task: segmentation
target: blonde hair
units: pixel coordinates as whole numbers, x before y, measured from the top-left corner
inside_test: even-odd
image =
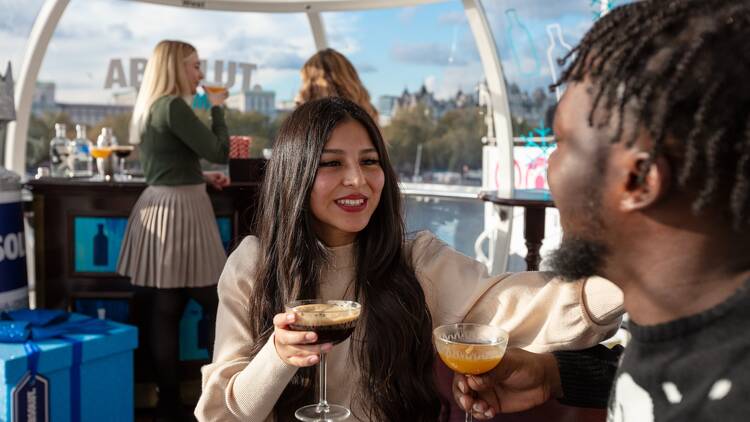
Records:
[[[176,95],[184,98],[190,97],[192,90],[185,71],[185,60],[197,51],[194,46],[181,41],[163,40],[157,44],[145,68],[143,80],[136,100],[130,124],[129,141],[133,144],[140,144],[141,136],[149,116],[151,106],[157,99],[167,95]]]
[[[318,52],[308,59],[301,71],[302,85],[295,100],[298,105],[310,101],[326,97],[340,97],[350,100],[366,110],[374,120],[378,122],[378,113],[372,105],[369,93],[360,80],[355,68],[345,56],[333,49],[329,48]]]

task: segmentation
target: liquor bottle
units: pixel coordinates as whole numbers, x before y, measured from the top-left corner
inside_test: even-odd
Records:
[[[55,123],[55,137],[50,142],[50,147],[49,151],[50,157],[50,174],[54,177],[64,177],[69,176],[70,171],[69,164],[69,141],[66,136],[66,125],[62,123]]]
[[[91,147],[91,143],[86,137],[86,126],[82,124],[76,124],[76,138],[69,143],[72,156],[72,169],[73,177],[89,177],[93,175],[93,161],[90,153]]]
[[[104,226],[103,224],[97,224],[98,228],[98,232],[93,239],[93,260],[95,266],[108,266],[108,238],[103,230]]]

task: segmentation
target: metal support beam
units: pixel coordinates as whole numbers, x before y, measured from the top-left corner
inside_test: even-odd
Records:
[[[135,0],[143,2],[206,10],[215,10],[268,13],[295,13],[313,11],[317,12],[328,11],[346,11],[415,6],[425,4],[445,2],[449,0]]]
[[[5,148],[5,167],[22,175],[25,174],[27,135],[33,96],[38,75],[47,48],[58,22],[70,0],[46,0],[42,7],[32,28],[23,62],[16,87],[15,98],[17,120],[8,124]]]
[[[462,0],[469,25],[473,34],[483,67],[492,104],[495,138],[495,146],[485,147],[483,154],[483,188],[496,188],[501,195],[511,195],[513,188],[513,141],[510,108],[500,59],[486,14],[480,0]],[[475,247],[478,257],[483,258],[491,274],[498,274],[506,271],[510,247],[513,216],[512,207],[502,207],[487,203],[485,207],[485,231],[478,237]],[[481,244],[485,238],[489,243],[489,254],[485,257],[481,249]]]
[[[311,28],[315,43],[316,48],[317,52],[328,48],[328,42],[327,38],[324,24],[321,16],[319,12],[315,12],[309,11],[307,15]]]

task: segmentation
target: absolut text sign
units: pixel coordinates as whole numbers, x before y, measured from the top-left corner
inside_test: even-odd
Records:
[[[24,239],[23,214],[20,191],[0,191],[0,310],[13,309],[28,306],[27,289],[26,252]]]
[[[201,60],[201,68],[204,74],[208,75],[207,69],[210,69],[213,76],[213,82],[231,89],[241,78],[241,89],[243,92],[250,89],[252,72],[257,69],[257,65],[251,63],[217,60],[210,63],[205,60]],[[129,58],[126,64],[123,59],[118,58],[114,58],[110,60],[107,70],[104,86],[104,89],[133,87],[137,89],[140,87],[147,62],[146,58]]]

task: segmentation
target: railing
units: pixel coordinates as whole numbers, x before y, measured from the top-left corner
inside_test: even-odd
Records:
[[[446,185],[419,183],[401,183],[400,187],[405,199],[405,207],[407,232],[415,232],[421,230],[429,230],[442,240],[460,252],[468,256],[475,257],[474,242],[484,229],[484,203],[478,199],[479,187],[475,186]]]
[[[476,240],[484,230],[484,204],[477,196],[481,187],[472,186],[446,185],[419,183],[401,183],[400,187],[405,199],[407,232],[415,232],[421,230],[429,230],[452,247],[467,256],[477,258],[474,247]],[[526,268],[523,258],[526,252],[525,241],[523,237],[523,228],[524,216],[522,207],[513,210],[514,217],[511,243],[509,253],[508,271],[522,271]],[[556,247],[561,237],[561,229],[556,209],[547,210],[545,239],[541,251],[543,257]]]

